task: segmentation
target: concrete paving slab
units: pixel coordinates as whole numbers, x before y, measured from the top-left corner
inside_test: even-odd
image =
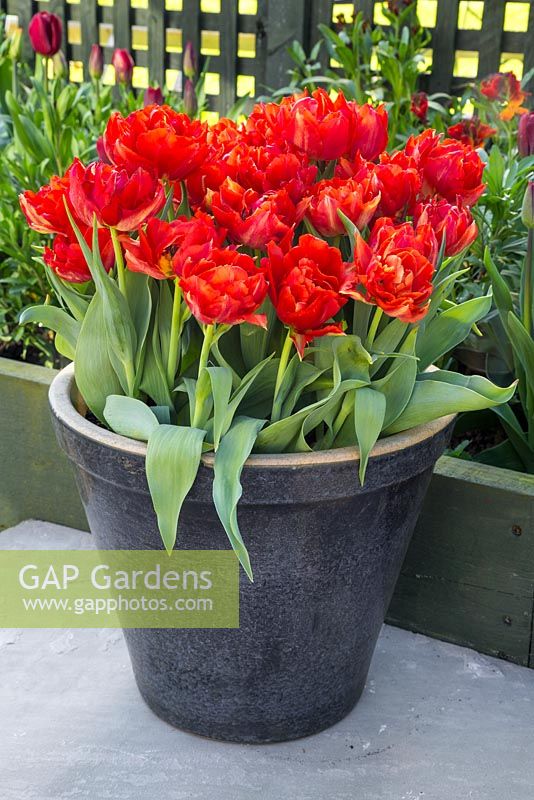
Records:
[[[534,740],[532,734],[534,703],[534,672],[472,651],[385,626],[379,641],[364,695],[355,710],[343,722],[316,736],[283,745],[244,746],[214,742],[180,732],[159,720],[144,704],[137,692],[122,634],[115,630],[0,630],[0,800],[410,800],[534,800]],[[29,521],[0,534],[0,549],[90,548],[90,535],[50,524]]]

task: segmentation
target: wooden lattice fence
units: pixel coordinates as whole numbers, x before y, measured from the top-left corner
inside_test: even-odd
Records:
[[[0,0],[0,8],[9,15],[8,22],[26,26],[32,14],[47,8],[65,19],[64,50],[71,67],[72,80],[82,80],[91,45],[98,40],[103,46],[109,63],[114,46],[132,50],[136,64],[134,84],[140,87],[156,82],[171,87],[180,80],[182,44],[191,39],[202,59],[209,58],[207,85],[210,110],[223,114],[240,95],[264,93],[266,87],[285,85],[289,61],[285,50],[292,39],[299,39],[307,49],[317,40],[318,23],[332,23],[341,12],[348,20],[354,10],[361,10],[377,24],[383,23],[380,1],[364,0],[354,3],[341,3],[330,0],[97,0]],[[427,56],[428,84],[431,91],[445,91],[471,78],[480,77],[502,68],[525,74],[534,67],[534,2],[508,2],[504,0],[417,0],[422,23],[432,31],[432,41]],[[29,45],[26,41],[26,53],[30,56]]]

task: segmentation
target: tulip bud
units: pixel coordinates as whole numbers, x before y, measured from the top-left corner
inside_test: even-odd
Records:
[[[187,78],[185,85],[183,99],[184,112],[191,118],[195,116],[198,110],[198,102],[193,81]]]
[[[534,228],[534,180],[530,180],[528,184],[523,203],[521,219],[525,226],[530,229]]]
[[[520,156],[523,158],[534,154],[534,112],[532,111],[528,113],[521,115],[519,122],[518,133],[518,147]]]
[[[131,54],[126,49],[115,49],[112,58],[112,64],[115,70],[116,80],[118,84],[131,84],[135,63]]]
[[[93,44],[91,50],[88,63],[88,69],[90,77],[98,81],[102,77],[104,64],[103,48],[98,44]]]
[[[23,29],[20,27],[15,27],[10,30],[8,37],[9,45],[8,53],[10,60],[17,61],[20,55],[21,47],[21,40]]]
[[[40,11],[34,15],[30,21],[28,28],[28,34],[34,51],[39,54],[48,57],[55,55],[60,50],[63,30],[61,19],[55,14],[44,11]]]
[[[66,77],[68,74],[68,65],[64,53],[60,50],[52,57],[53,71],[53,75],[55,79]]]
[[[158,86],[152,87],[150,86],[146,88],[144,93],[143,102],[144,107],[151,105],[163,105],[164,101],[162,89]]]
[[[192,42],[188,41],[186,44],[183,55],[183,65],[182,70],[186,78],[192,79],[195,77],[197,70],[197,63],[196,54]]]

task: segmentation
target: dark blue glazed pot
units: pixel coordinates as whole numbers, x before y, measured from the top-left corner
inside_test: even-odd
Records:
[[[370,461],[364,488],[358,481],[358,450],[350,448],[308,454],[252,456],[242,474],[243,495],[239,508],[240,527],[254,568],[255,584],[241,574],[239,630],[124,630],[141,696],[157,715],[179,728],[216,739],[255,743],[282,741],[310,735],[336,723],[353,708],[363,689],[375,645],[436,460],[446,447],[452,418],[448,417],[378,442]],[[49,394],[58,440],[73,463],[91,530],[100,549],[162,549],[145,475],[145,445],[97,427],[82,416],[73,405],[73,368],[69,366],[55,378]],[[207,455],[181,515],[179,549],[228,549],[228,542],[211,500],[212,459]]]

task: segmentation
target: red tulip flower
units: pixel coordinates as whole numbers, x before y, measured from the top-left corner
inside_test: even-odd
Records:
[[[424,92],[417,92],[412,95],[410,111],[413,115],[423,122],[426,121],[429,105],[428,95]]]
[[[381,216],[387,216],[394,217],[398,214],[410,213],[415,204],[417,196],[421,189],[422,183],[421,177],[414,160],[409,157],[404,152],[400,151],[390,155],[386,153],[381,157],[379,164],[374,166],[374,173],[377,189],[380,193],[381,197],[378,213]]]
[[[112,64],[115,70],[116,82],[120,84],[129,85],[132,81],[135,63],[133,58],[129,51],[124,49],[115,49],[115,50],[112,56]]]
[[[464,144],[476,148],[483,147],[487,138],[493,136],[497,133],[497,129],[485,124],[476,116],[471,118],[465,118],[455,125],[448,127],[447,132],[449,138],[459,141]]]
[[[294,99],[292,107],[282,107],[279,135],[312,158],[321,161],[333,160],[343,156],[352,157],[358,150],[364,158],[374,159],[387,145],[387,113],[383,107],[359,106],[354,102],[346,100],[342,92],[333,101],[324,89],[318,89],[310,96],[305,95]]]
[[[168,278],[175,279],[182,271],[182,266],[185,260],[190,259],[196,260],[207,257],[213,247],[221,245],[225,235],[224,231],[216,229],[212,219],[203,213],[190,219],[182,216],[170,223],[153,216],[145,226],[138,231],[139,236],[136,240],[126,236],[120,237],[125,253],[127,266],[131,271],[145,273],[159,280]]]
[[[356,282],[359,288],[349,293],[355,298],[378,306],[388,315],[407,323],[415,323],[422,319],[427,313],[433,289],[432,280],[435,266],[418,249],[403,242],[404,236],[400,237],[400,242],[393,235],[380,242],[375,242],[375,250],[360,237],[357,237],[354,260],[357,277]]]
[[[29,190],[19,195],[20,206],[30,227],[37,232],[47,234],[55,233],[68,235],[72,235],[72,228],[64,204],[64,200],[67,196],[70,184],[71,167],[64,177],[53,176],[49,184],[44,186],[37,192]]]
[[[378,252],[387,246],[390,249],[413,249],[418,251],[435,266],[439,250],[438,243],[435,233],[430,224],[425,224],[421,222],[415,227],[410,223],[395,224],[393,220],[384,217],[377,220],[372,229],[368,242],[369,246],[374,250]]]
[[[61,46],[63,28],[61,20],[57,15],[46,11],[40,11],[34,15],[30,21],[28,28],[28,34],[34,51],[39,54],[46,57],[54,56],[59,50]]]
[[[531,111],[527,114],[522,115],[519,121],[518,132],[518,145],[519,155],[523,158],[534,154],[534,112]]]
[[[227,229],[229,238],[234,242],[243,244],[255,249],[262,249],[271,241],[281,241],[303,217],[306,209],[307,200],[295,205],[284,188],[260,195],[252,189],[246,190],[228,177],[218,191],[211,198],[211,211],[219,225]]]
[[[81,248],[73,232],[69,235],[57,235],[54,239],[52,248],[46,247],[44,251],[44,260],[49,268],[66,281],[74,283],[83,283],[91,280],[91,274]],[[100,253],[104,267],[108,272],[113,267],[115,259],[111,232],[107,229],[99,229],[98,236]],[[88,246],[92,248],[93,229],[88,227],[81,231]]]
[[[179,281],[185,300],[197,320],[206,325],[220,324],[233,325],[245,322],[263,327],[267,327],[267,319],[265,315],[256,313],[267,295],[267,286],[263,272],[251,257],[230,248],[212,248],[208,256],[198,259],[189,258],[183,266],[183,271]]]
[[[348,155],[353,158],[357,152],[365,159],[373,161],[385,150],[388,142],[388,115],[384,106],[380,105],[376,107],[366,104],[359,106],[351,103],[354,111],[350,150]]]
[[[165,203],[165,195],[163,187],[159,180],[150,173],[142,169],[137,169],[131,176],[124,170],[117,169],[101,162],[95,162],[86,167],[77,159],[70,170],[70,185],[68,195],[71,206],[76,209],[78,216],[86,225],[92,226],[95,215],[99,226],[109,226],[121,231],[131,231],[136,229],[146,221],[150,216],[159,212]]]
[[[159,177],[181,181],[201,166],[208,154],[206,125],[198,121],[191,121],[187,115],[178,113],[166,105],[152,105],[132,113],[125,118],[117,111],[110,116],[103,138],[104,147],[110,161],[118,167],[132,172],[139,167],[156,172]]]
[[[418,205],[414,214],[414,220],[417,225],[431,225],[440,247],[445,236],[445,256],[450,257],[458,254],[474,242],[478,235],[478,228],[468,208],[463,207],[460,200],[458,205],[451,205],[447,200],[441,199]]]
[[[338,248],[332,247],[322,240],[310,235],[303,235],[296,246],[291,247],[288,240],[280,246],[271,242],[268,247],[268,257],[263,261],[269,284],[269,294],[279,319],[289,328],[291,337],[302,359],[306,344],[323,335],[343,333],[341,325],[329,322],[345,304],[348,298],[341,293],[350,291],[354,281],[354,272],[352,266],[343,262]]]
[[[321,181],[314,186],[311,195],[310,204],[307,211],[307,216],[315,229],[321,236],[330,237],[341,235],[346,232],[338,211],[343,212],[349,219],[360,230],[369,224],[375,213],[380,201],[380,192],[376,190],[375,185],[370,177],[364,183],[354,179],[335,179]]]
[[[437,193],[454,205],[459,195],[465,205],[470,206],[475,204],[484,191],[485,186],[482,182],[484,165],[477,152],[470,147],[452,139],[441,140],[433,131],[426,131],[420,136],[409,140],[405,149],[405,154],[412,155],[424,179],[423,191],[427,194]]]
[[[245,189],[252,189],[259,194],[282,189],[286,190],[294,203],[298,203],[314,184],[317,177],[318,170],[316,166],[310,165],[306,156],[282,152],[278,146],[251,146],[243,142],[234,142],[229,152],[224,158],[224,166],[229,177]]]

